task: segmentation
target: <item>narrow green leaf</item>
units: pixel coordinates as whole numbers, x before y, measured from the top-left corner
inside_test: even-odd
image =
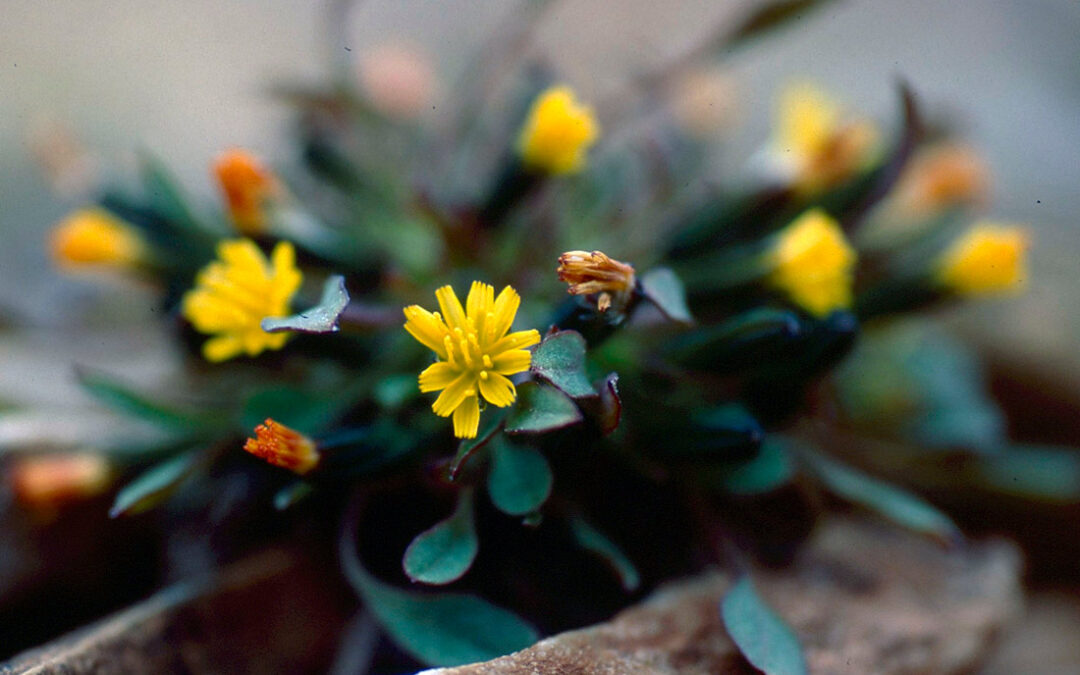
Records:
[[[78,382],[86,391],[105,405],[115,410],[143,419],[156,425],[178,431],[190,431],[211,426],[217,422],[211,415],[200,413],[181,411],[153,401],[143,395],[112,379],[100,374],[80,369],[77,373]]]
[[[344,550],[343,562],[346,575],[385,630],[402,649],[429,666],[453,666],[489,660],[528,647],[540,638],[537,630],[515,614],[473,595],[454,593],[421,593],[406,591],[377,580],[362,568],[353,550]],[[344,538],[344,544],[356,544],[351,538]]]
[[[109,512],[110,517],[114,518],[123,515],[134,515],[148,510],[156,506],[174,493],[188,476],[198,468],[201,453],[193,450],[176,456],[145,471],[119,491]]]
[[[830,0],[776,0],[757,9],[751,14],[722,42],[720,46],[729,49],[750,39],[758,37],[784,26],[794,20],[802,19],[804,14],[815,9]]]
[[[323,430],[343,414],[352,403],[350,396],[337,395],[333,392],[314,393],[287,386],[261,390],[250,396],[245,403],[241,415],[241,431],[248,434],[256,426],[270,418],[306,434],[316,434]]]
[[[162,162],[148,155],[144,155],[141,159],[142,181],[151,203],[156,211],[166,218],[170,223],[182,229],[205,235],[220,235],[224,232],[214,232],[197,217],[189,205],[189,201],[179,183]]]
[[[920,497],[828,458],[816,452],[809,451],[802,453],[809,466],[831,492],[844,499],[872,509],[896,523],[912,530],[937,537],[945,541],[954,541],[961,537],[959,530],[950,518]]]
[[[639,281],[644,296],[649,300],[670,320],[681,323],[690,324],[694,321],[687,304],[683,283],[672,269],[664,267],[652,269],[641,277]]]
[[[338,319],[348,304],[349,300],[344,277],[336,275],[327,279],[324,285],[320,302],[314,307],[295,315],[279,318],[268,317],[261,320],[261,327],[265,332],[272,333],[291,331],[305,333],[330,333],[339,331]]]
[[[618,576],[621,584],[628,593],[637,589],[640,584],[640,576],[635,566],[617,545],[578,514],[574,514],[570,518],[571,531],[577,543],[583,548],[599,556],[611,566]]]
[[[583,417],[576,404],[559,390],[553,387],[528,381],[517,388],[518,398],[510,412],[506,424],[506,432],[511,433],[545,433],[566,427],[581,422]]]
[[[452,515],[416,536],[405,551],[402,563],[404,572],[412,581],[435,585],[448,584],[462,577],[471,566],[478,552],[478,540],[475,528],[473,510],[473,489],[465,488],[459,494],[457,506]]]
[[[539,451],[534,448],[514,444],[503,437],[497,437],[491,445],[492,465],[488,475],[487,485],[489,494],[494,505],[508,515],[523,515],[536,511],[546,500],[550,494],[553,482],[553,475],[546,459]]]
[[[991,489],[1004,493],[1064,504],[1074,504],[1080,501],[1080,452],[1073,448],[1043,447],[1012,447],[995,454],[976,457],[975,461],[979,478]]]
[[[284,511],[301,501],[311,494],[314,489],[311,484],[301,480],[298,480],[282,488],[274,495],[273,502],[275,509],[279,511]]]
[[[721,615],[727,632],[750,664],[767,675],[803,675],[808,672],[805,659],[798,639],[791,627],[759,596],[750,578],[745,575],[728,591],[721,603]]]
[[[756,366],[774,356],[790,350],[802,333],[802,324],[794,312],[763,308],[749,311],[718,324],[687,332],[672,340],[667,351],[668,357],[675,361],[691,367],[707,369],[717,372],[736,372]]]
[[[722,476],[722,484],[730,492],[737,495],[755,495],[772,491],[789,482],[794,474],[795,466],[789,453],[782,443],[775,441],[765,441],[756,457],[725,471]]]
[[[535,349],[532,356],[531,370],[573,398],[591,397],[598,395],[585,374],[586,343],[581,334],[575,331],[565,330],[554,334],[543,340]]]

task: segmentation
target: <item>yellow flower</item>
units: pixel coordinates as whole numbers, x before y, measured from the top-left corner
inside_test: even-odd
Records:
[[[131,226],[103,209],[94,208],[77,211],[60,223],[50,234],[50,249],[53,260],[63,269],[75,269],[88,266],[133,267],[146,260],[148,249],[142,235]]]
[[[571,89],[565,86],[556,86],[546,90],[534,101],[518,138],[518,151],[524,164],[531,169],[552,174],[566,174],[576,172],[583,167],[587,151],[598,136],[599,128],[590,107],[580,104]]]
[[[611,306],[613,297],[623,303],[636,284],[634,269],[631,265],[610,258],[601,251],[569,251],[559,256],[557,272],[559,279],[570,284],[567,292],[577,295],[599,294],[597,301],[597,309],[603,313]]]
[[[814,209],[803,214],[780,232],[776,243],[766,255],[771,270],[768,280],[772,286],[784,292],[796,303],[815,316],[823,317],[835,310],[850,307],[852,299],[853,270],[857,257],[836,221],[820,209]]]
[[[268,333],[262,330],[260,323],[263,318],[288,316],[290,301],[302,282],[302,275],[295,265],[295,251],[289,242],[279,242],[274,249],[270,262],[252,241],[245,239],[222,241],[217,247],[219,260],[210,263],[200,271],[196,278],[196,286],[185,294],[182,303],[182,313],[199,332],[218,335],[204,343],[203,352],[206,359],[213,362],[223,361],[243,353],[253,357],[266,349],[281,349],[288,337],[288,333]]]
[[[314,440],[283,424],[267,418],[264,423],[255,427],[256,438],[248,438],[244,446],[245,451],[274,465],[288,469],[300,475],[306,474],[316,466],[321,458]]]
[[[849,122],[843,119],[840,107],[823,92],[811,84],[802,83],[790,86],[783,91],[777,111],[776,132],[774,150],[793,173],[793,186],[806,195],[817,193],[843,182],[867,165],[878,143],[878,131],[868,119]]]
[[[224,194],[230,215],[236,228],[240,233],[248,235],[257,235],[265,232],[267,216],[266,211],[267,204],[282,195],[282,189],[273,173],[266,169],[253,154],[241,149],[231,149],[220,155],[214,164],[214,171]]]
[[[985,222],[976,224],[950,246],[939,259],[936,266],[936,279],[939,284],[955,293],[967,296],[1020,291],[1026,281],[1025,253],[1028,245],[1028,237],[1020,227]]]
[[[450,285],[437,289],[436,295],[441,311],[432,313],[416,305],[404,308],[406,331],[437,355],[438,360],[419,375],[419,387],[422,392],[442,391],[431,408],[438,416],[453,416],[454,434],[460,438],[475,438],[479,423],[479,396],[497,407],[507,407],[516,399],[516,388],[506,376],[527,370],[531,363],[531,352],[524,348],[540,343],[540,335],[535,329],[508,333],[520,303],[520,296],[512,287],[506,286],[496,299],[492,286],[474,280],[464,309]]]

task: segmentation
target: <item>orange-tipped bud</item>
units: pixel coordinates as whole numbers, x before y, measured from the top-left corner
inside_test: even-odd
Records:
[[[610,258],[601,251],[569,251],[560,256],[557,271],[560,280],[569,284],[568,292],[577,295],[599,294],[596,307],[602,312],[611,306],[613,299],[623,302],[632,291],[636,283],[634,269],[631,265]]]
[[[48,455],[21,457],[15,462],[8,473],[16,499],[26,506],[50,509],[64,504],[99,495],[109,487],[112,479],[112,471],[103,455],[88,453]]]
[[[258,235],[265,231],[267,219],[266,208],[269,203],[281,197],[283,193],[282,188],[274,174],[263,166],[257,158],[247,151],[240,149],[231,149],[219,156],[214,165],[214,171],[221,187],[234,225],[239,232],[248,235]]]
[[[274,465],[288,469],[298,474],[303,475],[314,469],[321,457],[314,441],[301,433],[271,419],[267,418],[264,423],[255,428],[256,437],[247,439],[244,450]]]

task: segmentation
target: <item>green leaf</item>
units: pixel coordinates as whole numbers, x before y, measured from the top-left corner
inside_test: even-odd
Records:
[[[518,396],[517,401],[511,410],[506,423],[506,432],[511,433],[544,433],[560,429],[581,422],[583,417],[576,404],[559,390],[553,387],[533,382],[526,382],[517,388]]]
[[[586,343],[581,334],[571,330],[565,330],[554,334],[543,340],[535,349],[532,356],[531,370],[536,373],[568,395],[574,398],[590,397],[598,395],[585,374]]]
[[[737,372],[756,366],[769,359],[791,349],[801,335],[803,328],[798,316],[793,312],[762,308],[749,311],[721,323],[685,333],[672,340],[667,352],[670,359],[690,367],[706,369],[716,372]]]
[[[606,435],[613,433],[618,428],[622,414],[622,404],[618,389],[618,373],[611,373],[599,384],[600,393],[598,423],[602,432]]]
[[[722,484],[730,492],[737,495],[754,495],[770,492],[789,482],[795,473],[795,466],[790,454],[781,442],[770,440],[763,443],[759,452],[755,458],[724,471],[722,475]]]
[[[320,302],[314,307],[295,315],[279,318],[268,317],[263,318],[260,325],[264,332],[273,333],[291,331],[305,333],[330,333],[339,331],[338,319],[350,300],[346,289],[344,276],[335,275],[327,279],[324,285]]]
[[[339,418],[353,402],[352,397],[331,392],[314,393],[287,386],[261,390],[250,396],[245,403],[241,415],[241,431],[248,434],[256,426],[263,423],[265,419],[269,418],[306,434],[317,434]]]
[[[465,461],[475,452],[486,444],[502,426],[508,411],[504,409],[499,409],[487,415],[487,422],[475,438],[461,440],[457,452],[449,467],[449,476],[451,480],[456,479],[464,465]]]
[[[992,455],[980,456],[975,459],[979,478],[988,487],[999,492],[1064,504],[1074,504],[1080,501],[1080,452],[1072,448],[1038,447],[1013,447]]]
[[[574,514],[570,518],[571,531],[578,544],[583,548],[597,555],[607,562],[617,574],[621,584],[628,593],[637,589],[640,584],[640,576],[635,566],[617,545],[578,514]]]
[[[844,499],[872,509],[896,523],[912,530],[937,537],[945,541],[955,541],[961,537],[959,530],[950,518],[920,497],[828,458],[816,452],[806,451],[803,455],[811,469],[831,492]]]
[[[181,411],[153,401],[122,384],[103,375],[80,369],[76,374],[79,384],[90,394],[105,405],[113,409],[139,418],[159,426],[178,431],[190,431],[213,426],[219,422],[210,414]]]
[[[121,515],[134,515],[148,510],[156,506],[174,493],[186,479],[199,467],[202,454],[196,451],[189,451],[156,465],[143,473],[119,491],[109,512],[110,517],[114,518]]]
[[[421,593],[406,591],[377,580],[362,568],[353,551],[344,551],[343,560],[346,574],[382,627],[402,649],[429,666],[452,666],[489,660],[528,647],[540,638],[537,630],[515,614],[473,595],[454,593]],[[345,544],[356,542],[345,538]]]
[[[275,509],[279,511],[284,511],[301,501],[311,494],[314,489],[311,484],[301,480],[298,480],[282,488],[274,495],[273,502]]]
[[[803,675],[808,672],[805,659],[798,639],[791,627],[759,596],[750,578],[745,575],[728,591],[721,603],[721,615],[727,632],[750,664],[767,675]]]
[[[225,231],[215,231],[202,222],[190,208],[188,199],[175,177],[170,173],[163,163],[148,155],[144,155],[141,159],[142,178],[143,184],[153,208],[172,224],[184,230],[215,237],[223,235]]]
[[[467,488],[460,492],[456,509],[451,516],[416,536],[405,551],[402,563],[404,571],[412,581],[436,585],[448,584],[462,577],[471,566],[478,552],[478,540],[475,528],[473,510],[473,489]]]
[[[491,446],[492,465],[488,475],[487,488],[493,504],[500,510],[509,515],[523,515],[536,511],[546,500],[552,491],[553,475],[546,459],[539,451],[532,447],[516,445],[503,437],[497,437]]]
[[[765,433],[759,422],[740,404],[725,404],[719,406],[699,409],[690,414],[691,423],[683,435],[682,442],[670,445],[679,456],[691,457],[732,458],[748,456],[759,449],[763,441]]]
[[[672,269],[664,267],[660,267],[651,270],[640,278],[639,282],[645,298],[652,302],[668,319],[681,323],[690,324],[694,322],[686,301],[685,289],[682,282]]]
[[[730,48],[747,40],[758,37],[783,26],[794,20],[803,18],[804,13],[815,9],[819,6],[824,4],[829,0],[778,0],[760,7],[746,18],[735,31],[728,35],[721,45],[726,48]]]

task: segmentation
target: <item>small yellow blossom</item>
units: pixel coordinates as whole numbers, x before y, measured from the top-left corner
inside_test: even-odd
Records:
[[[835,310],[850,307],[852,300],[853,270],[857,257],[836,221],[820,209],[814,209],[803,214],[780,232],[775,244],[766,255],[770,270],[769,283],[786,294],[797,304],[814,316],[823,317]]]
[[[878,132],[876,126],[868,120],[847,121],[843,118],[841,108],[823,92],[811,84],[803,83],[790,86],[782,92],[777,112],[774,152],[792,172],[793,184],[798,191],[808,195],[815,194],[839,184],[864,168],[872,158],[878,143]]]
[[[601,251],[569,251],[559,256],[557,273],[560,280],[569,284],[568,292],[577,295],[599,294],[596,306],[603,313],[611,306],[613,298],[623,302],[632,291],[636,283],[634,268],[630,265],[610,258]]]
[[[221,187],[234,225],[239,232],[246,235],[257,235],[265,232],[267,219],[267,205],[282,196],[282,189],[274,174],[264,167],[254,155],[242,149],[231,149],[220,155],[214,165],[214,171]]]
[[[1028,238],[1025,232],[1018,227],[986,222],[976,224],[950,246],[939,259],[936,268],[936,279],[939,284],[955,293],[968,296],[1000,293],[1017,292],[1025,285],[1027,275],[1025,260]]]
[[[270,463],[302,475],[312,470],[320,462],[320,454],[314,441],[308,437],[293,429],[268,417],[264,423],[255,427],[256,438],[248,438],[244,446],[245,451]]]
[[[141,234],[134,228],[103,209],[93,208],[77,211],[60,223],[50,234],[50,248],[52,257],[59,267],[68,270],[92,266],[103,266],[119,268],[130,268],[144,262],[147,256],[148,248]]]
[[[27,506],[50,509],[71,502],[95,496],[104,492],[111,483],[114,474],[104,456],[92,453],[73,453],[71,454],[31,456],[17,458],[8,471],[14,495],[19,502]]]
[[[531,352],[524,348],[540,343],[540,335],[535,329],[508,333],[520,303],[520,295],[508,285],[495,298],[493,286],[474,280],[464,309],[450,285],[439,288],[436,295],[441,312],[430,312],[414,304],[405,308],[405,329],[416,339],[435,353],[439,359],[419,375],[419,387],[422,392],[442,391],[431,408],[438,416],[453,416],[454,433],[457,438],[475,438],[479,424],[479,396],[497,407],[507,407],[516,399],[516,388],[506,376],[527,370],[531,363]]]
[[[218,335],[204,343],[203,354],[208,361],[219,362],[244,353],[252,357],[267,349],[280,349],[288,338],[288,333],[268,333],[262,330],[260,323],[263,318],[288,316],[291,299],[302,283],[302,275],[295,265],[295,251],[289,242],[279,242],[274,248],[270,261],[251,240],[239,239],[218,243],[218,259],[204,267],[196,277],[196,286],[185,294],[182,303],[182,313],[199,332]]]
[[[546,90],[534,101],[518,138],[518,152],[525,165],[531,169],[550,174],[565,174],[577,172],[584,166],[586,153],[598,136],[599,128],[591,108],[578,102],[572,90],[565,86],[556,86]]]

